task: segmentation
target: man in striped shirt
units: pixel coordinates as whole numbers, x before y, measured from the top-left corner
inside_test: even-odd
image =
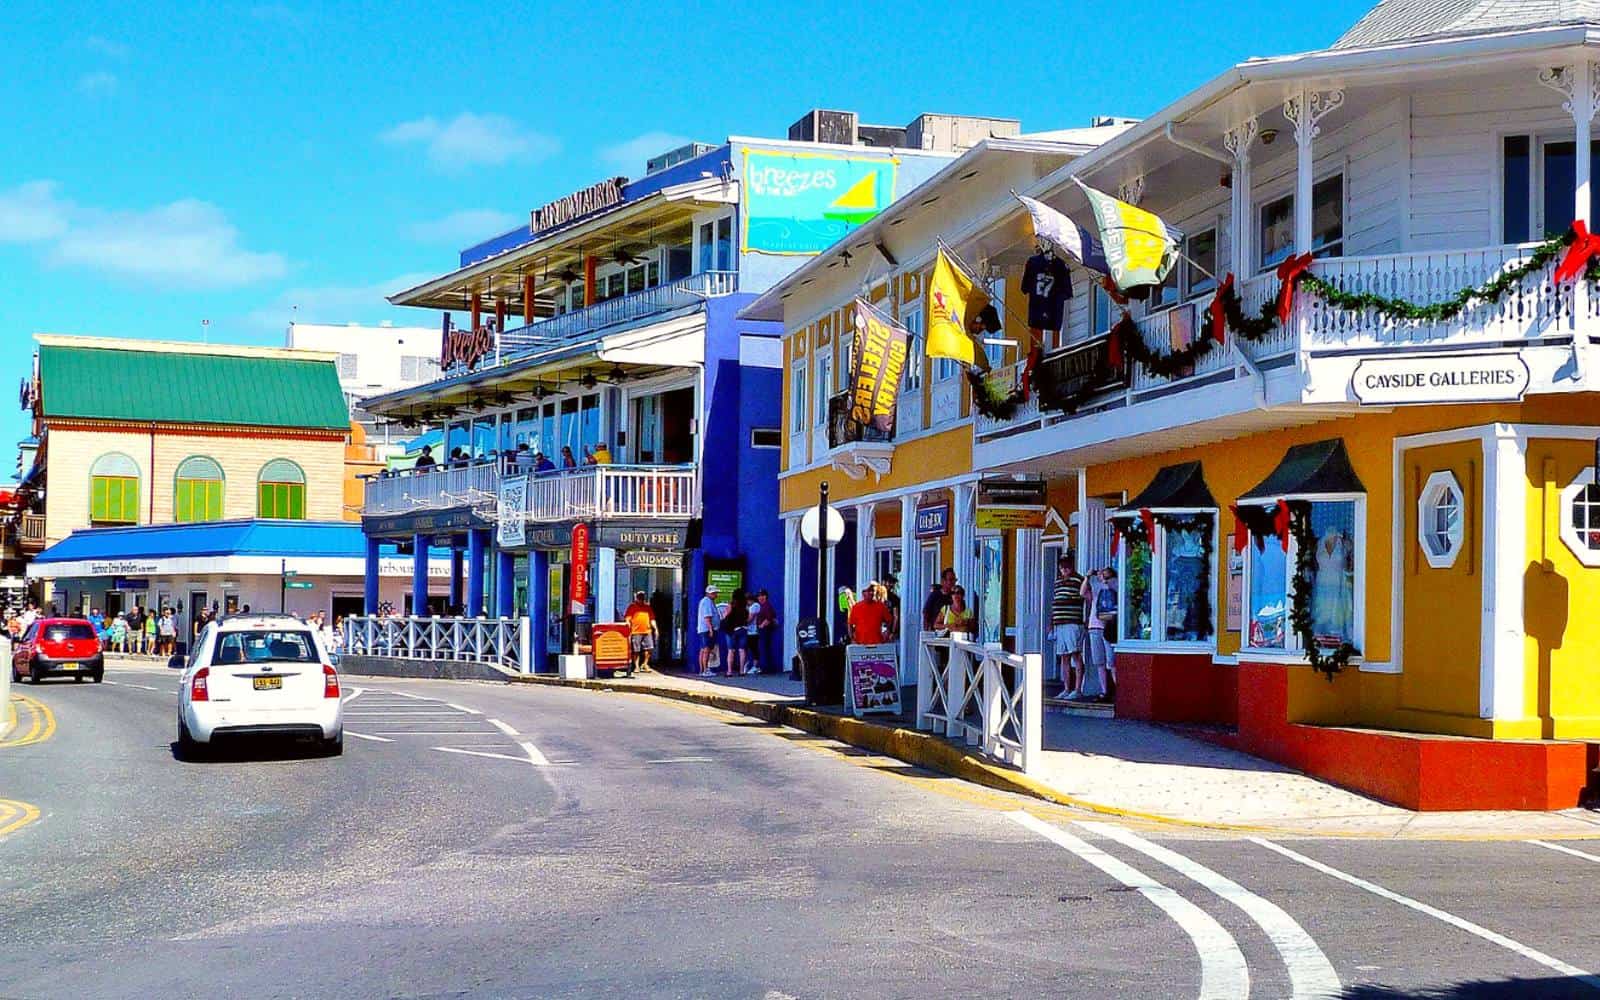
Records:
[[[1081,594],[1084,578],[1076,571],[1073,551],[1067,550],[1058,561],[1058,572],[1053,589],[1050,612],[1050,624],[1063,686],[1061,697],[1070,700],[1077,700],[1082,697],[1080,686],[1084,678],[1082,650],[1084,645],[1085,603]]]

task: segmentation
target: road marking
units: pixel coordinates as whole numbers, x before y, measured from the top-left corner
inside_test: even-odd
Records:
[[[37,820],[40,815],[39,809],[31,804],[16,800],[0,799],[0,839]]]
[[[532,742],[523,741],[518,744],[526,753],[529,761],[536,767],[547,767],[552,764],[536,747]]]
[[[1176,923],[1190,938],[1199,956],[1201,967],[1200,1000],[1219,998],[1247,998],[1249,994],[1249,971],[1237,941],[1213,917],[1175,891],[1086,841],[1020,810],[1014,810],[1004,814],[1018,824],[1064,848],[1123,884],[1138,891]]]
[[[1527,843],[1587,860],[1594,863],[1600,864],[1600,856],[1581,851],[1556,843],[1539,840],[1528,840]]]
[[[433,699],[392,689],[384,689],[384,693],[403,698],[415,700],[428,701],[437,701]]]
[[[355,732],[346,729],[343,734],[345,735],[365,740],[387,743],[393,743],[395,740],[384,737]]]
[[[431,719],[455,717],[458,713],[451,712],[405,711],[364,710],[347,712],[345,716],[358,716],[392,718],[424,718]]]
[[[478,715],[483,714],[478,710],[453,703],[444,703],[450,708],[455,709],[458,711],[474,715]]]
[[[437,751],[506,760],[521,763],[528,763],[530,759],[511,755],[457,747],[441,747],[431,748]],[[553,767],[558,765],[543,759],[540,754],[540,762],[535,766],[544,767]],[[524,744],[524,748],[531,747],[531,744]]]
[[[490,718],[485,720],[486,721],[506,735],[514,737],[519,735],[515,729],[503,722],[497,719]]]
[[[1600,991],[1600,977],[1472,922],[1322,863],[1276,843],[1257,837],[1249,837],[1250,841],[1313,869],[1379,896],[1429,916],[1495,944]]]
[[[646,763],[655,764],[686,763],[693,762],[711,762],[716,758],[697,756],[689,756],[685,757],[665,758],[647,760]]]
[[[1173,869],[1243,910],[1265,933],[1279,952],[1290,975],[1293,998],[1334,998],[1342,994],[1342,986],[1335,970],[1325,954],[1301,925],[1280,907],[1194,860],[1112,824],[1086,821],[1077,824],[1139,852]]]
[[[51,738],[56,730],[56,721],[54,715],[47,706],[33,698],[18,692],[12,694],[13,700],[29,710],[32,720],[31,726],[26,734],[0,742],[0,748],[17,748],[41,743]]]
[[[348,693],[344,695],[341,703],[343,706],[361,695],[365,689],[358,687],[348,688]]]
[[[467,735],[490,735],[467,730],[383,730],[385,734],[393,736],[428,735],[450,735],[454,736]]]

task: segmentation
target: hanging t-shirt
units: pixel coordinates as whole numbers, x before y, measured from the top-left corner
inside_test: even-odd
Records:
[[[1031,328],[1046,330],[1058,330],[1062,327],[1066,301],[1072,294],[1070,274],[1065,263],[1052,253],[1038,253],[1028,259],[1022,281],[1022,290],[1028,297],[1028,323]]]

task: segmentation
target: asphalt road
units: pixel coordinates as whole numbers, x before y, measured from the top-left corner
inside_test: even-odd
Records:
[[[32,803],[40,818],[0,838],[0,997],[750,997],[1411,997],[1600,997],[1600,841],[1564,844],[1255,839],[1107,821],[982,790],[810,736],[717,712],[626,695],[488,684],[347,679],[346,753],[340,759],[301,758],[289,747],[192,764],[174,759],[175,678],[165,670],[120,669],[103,686],[65,682],[21,689],[50,708],[58,726],[48,741],[0,749],[0,798]]]

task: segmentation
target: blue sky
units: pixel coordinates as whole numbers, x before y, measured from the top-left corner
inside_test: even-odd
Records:
[[[14,375],[26,374],[33,332],[49,331],[145,338],[199,339],[206,318],[212,340],[280,343],[294,306],[303,322],[435,322],[433,314],[387,307],[382,293],[453,267],[456,249],[521,222],[530,208],[614,172],[639,176],[643,158],[685,137],[717,142],[729,134],[776,135],[814,105],[858,110],[866,121],[900,124],[925,111],[1018,117],[1027,131],[1085,125],[1092,114],[1146,115],[1241,59],[1324,47],[1371,5],[1340,0],[1287,15],[1281,4],[1167,2],[1119,25],[1101,4],[1015,5],[881,2],[866,16],[852,5],[709,3],[518,5],[380,3],[203,5],[152,0],[138,5],[66,2],[0,4],[7,56],[0,68],[6,150],[0,161],[0,326]],[[0,441],[27,433],[22,413],[0,409]]]

